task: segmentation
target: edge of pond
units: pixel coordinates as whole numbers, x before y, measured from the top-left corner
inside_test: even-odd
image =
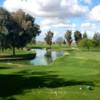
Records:
[[[21,54],[13,56],[13,55],[4,56],[0,56],[0,62],[8,61],[12,61],[23,60],[30,60],[35,58],[36,54],[37,53],[32,53],[28,54]]]

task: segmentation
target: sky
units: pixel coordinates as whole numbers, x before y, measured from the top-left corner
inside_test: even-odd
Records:
[[[64,33],[68,30],[72,30],[73,32],[77,30],[81,31],[82,33],[87,32],[88,36],[91,37],[92,37],[95,32],[100,32],[100,0],[0,0],[0,6],[4,7],[5,8],[10,12],[13,12],[19,10],[17,9],[21,9],[23,10],[27,13],[31,15],[36,18],[36,23],[39,24],[42,32],[41,33],[37,38],[37,40],[44,40],[45,34],[50,30],[54,32],[55,33],[54,36],[53,40],[55,40],[60,37],[64,37]]]

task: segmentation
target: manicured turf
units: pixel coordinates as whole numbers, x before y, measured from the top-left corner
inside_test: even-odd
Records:
[[[54,62],[47,66],[35,66],[26,64],[16,63],[0,63],[0,100],[100,100],[100,52],[92,51],[82,51],[78,50],[80,51],[71,51],[70,50],[69,55],[65,55],[65,56],[58,59]]]

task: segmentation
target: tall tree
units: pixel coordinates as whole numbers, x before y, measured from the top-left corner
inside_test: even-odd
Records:
[[[81,39],[82,39],[82,35],[80,31],[79,32],[78,30],[74,32],[74,36],[76,44],[78,44]]]
[[[72,40],[72,31],[68,30],[65,34],[65,38],[69,46],[71,46]]]
[[[7,34],[5,38],[6,43],[6,47],[7,46],[13,49],[13,55],[15,55],[15,48],[21,48],[25,46],[26,46],[26,44],[30,42],[32,39],[33,38],[34,38],[38,35],[39,35],[41,31],[40,32],[40,28],[39,25],[38,25],[34,23],[35,19],[31,16],[27,14],[26,14],[21,10],[18,11],[13,13],[9,13],[9,12],[2,8],[0,8],[0,24],[1,26],[6,27],[4,28],[8,31],[6,32]],[[2,14],[3,16],[3,17],[1,16]],[[2,27],[0,28],[3,29]],[[3,11],[3,15],[2,13]]]
[[[49,30],[46,34],[45,40],[47,44],[51,46],[52,44],[52,40],[54,33],[50,31]]]
[[[21,10],[16,11],[18,12],[12,13],[13,18],[21,28],[22,29],[19,34],[20,36],[21,41],[20,42],[19,40],[20,44],[19,46],[23,47],[33,39],[35,39],[37,35],[39,35],[41,31],[40,30],[40,26],[36,24],[35,23],[35,18],[34,18],[28,14],[24,14],[26,13]]]
[[[9,12],[5,9],[1,7],[0,8],[0,45],[2,49],[2,51],[3,51],[6,45],[5,46],[6,42],[6,36],[7,36],[9,32],[8,31],[8,27],[10,26],[9,22],[10,24],[10,17],[11,17]]]

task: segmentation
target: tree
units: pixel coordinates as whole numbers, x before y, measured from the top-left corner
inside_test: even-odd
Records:
[[[50,31],[49,30],[46,34],[45,40],[47,44],[51,46],[52,44],[52,40],[54,33]]]
[[[10,29],[12,24],[10,24],[11,17],[9,12],[3,8],[1,6],[0,8],[0,45],[2,49],[3,52],[4,48],[8,47],[7,46],[7,38],[6,37],[9,33],[9,27]],[[14,27],[14,26],[13,25],[13,27]]]
[[[28,14],[24,14],[26,13],[21,10],[17,10],[19,11],[12,13],[13,18],[21,28],[22,29],[19,34],[20,38],[18,45],[19,44],[20,44],[19,47],[23,47],[28,43],[32,41],[34,39],[35,41],[36,36],[40,34],[41,30],[40,32],[40,26],[34,23],[35,22],[35,18],[34,18]]]
[[[93,37],[94,45],[95,46],[97,47],[100,46],[100,33],[95,33]]]
[[[68,30],[65,34],[65,38],[69,46],[71,46],[72,40],[72,36],[71,38],[72,32],[73,31]]]
[[[74,36],[76,44],[78,44],[81,39],[82,39],[82,35],[80,31],[75,31],[74,34]]]
[[[26,46],[27,43],[31,42],[32,38],[34,38],[38,35],[39,35],[41,31],[40,30],[40,26],[34,23],[35,20],[36,19],[31,16],[27,14],[21,10],[17,10],[19,11],[13,13],[9,13],[9,12],[2,8],[0,8],[0,14],[4,16],[2,17],[1,15],[0,18],[0,25],[3,26],[7,31],[6,30],[5,42],[6,46],[13,49],[13,55],[15,55],[15,48],[24,48],[22,47]],[[4,37],[1,35],[0,35],[0,36]],[[3,29],[2,27],[0,28]],[[0,32],[2,32],[1,30]]]
[[[88,49],[89,51],[90,47],[93,47],[93,40],[86,38],[85,38],[81,40],[80,41],[78,45],[79,47],[83,47]]]

